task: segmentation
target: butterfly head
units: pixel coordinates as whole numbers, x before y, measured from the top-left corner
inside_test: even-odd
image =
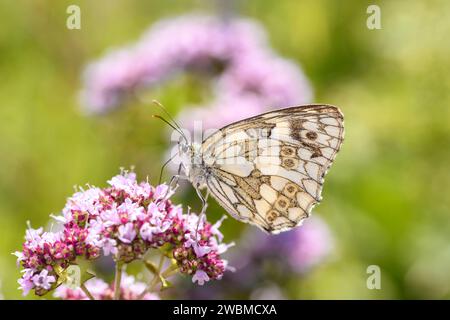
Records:
[[[188,138],[184,133],[179,124],[175,122],[166,109],[157,101],[152,101],[165,112],[169,119],[169,121],[159,115],[153,115],[153,117],[160,119],[174,130],[180,135],[178,142],[178,153],[181,163],[181,168],[184,169],[184,173],[197,188],[202,188],[205,184],[205,175],[206,171],[203,162],[201,150],[201,144],[189,142]],[[169,162],[174,158],[172,157]]]
[[[178,149],[180,156],[185,155],[183,154],[188,154],[192,153],[192,146],[185,138],[181,136],[178,142]]]
[[[201,145],[197,143],[189,143],[186,139],[180,138],[178,145],[179,154],[181,162],[181,165],[184,171],[184,173],[195,186],[200,188],[204,185],[205,172],[205,168],[202,161]]]

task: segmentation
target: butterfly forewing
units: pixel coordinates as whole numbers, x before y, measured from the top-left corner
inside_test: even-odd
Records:
[[[321,200],[323,179],[341,146],[344,133],[343,116],[337,107],[326,105],[307,105],[278,110],[247,119],[228,125],[207,138],[202,145],[204,164],[208,169],[206,184],[213,197],[236,219],[253,224],[271,233],[277,233],[288,230],[300,224],[302,220],[308,216],[313,206]]]

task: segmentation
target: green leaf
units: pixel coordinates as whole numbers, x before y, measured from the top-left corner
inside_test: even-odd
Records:
[[[172,283],[170,282],[160,275],[159,277],[162,284],[161,289],[161,291],[166,289],[172,287]]]
[[[147,269],[151,272],[156,275],[158,274],[158,269],[156,265],[152,262],[148,260],[147,260],[145,261],[144,262],[144,263]]]
[[[87,281],[95,277],[97,277],[96,276],[95,272],[89,269],[86,269],[81,275],[81,283],[83,284]]]

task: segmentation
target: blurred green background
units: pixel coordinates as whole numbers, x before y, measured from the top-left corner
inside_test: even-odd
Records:
[[[315,91],[315,102],[324,102],[340,106],[346,116],[346,141],[325,184],[323,203],[314,210],[330,225],[336,243],[332,257],[306,277],[292,283],[292,298],[389,298],[450,298],[450,196],[450,124],[450,41],[449,1],[316,1],[252,1],[240,1],[235,9],[238,14],[258,19],[267,30],[271,44],[280,54],[301,64]],[[101,56],[108,48],[133,42],[152,23],[162,18],[198,10],[217,13],[215,1],[61,0],[3,0],[0,4],[0,219],[0,271],[1,291],[6,299],[21,298],[16,281],[19,275],[12,252],[21,248],[27,219],[35,226],[47,225],[49,213],[58,213],[73,190],[73,185],[89,183],[101,186],[122,167],[134,165],[140,178],[150,175],[150,182],[156,183],[159,169],[168,146],[167,135],[162,123],[151,120],[152,109],[145,105],[128,106],[103,117],[86,117],[79,112],[78,93],[81,85],[80,75],[86,63]],[[181,80],[154,91],[153,95],[173,112],[196,99],[196,88]],[[81,7],[82,30],[66,29],[66,7],[75,3]],[[368,30],[366,9],[372,3],[381,7],[382,30]],[[382,290],[368,290],[366,267],[379,264],[382,274]],[[234,240],[244,226],[230,219],[224,225],[226,240]],[[199,202],[190,194],[184,201],[194,206]],[[219,217],[223,212],[216,206],[211,219]]]

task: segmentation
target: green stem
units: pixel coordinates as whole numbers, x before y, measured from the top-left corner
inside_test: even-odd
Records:
[[[153,292],[157,284],[160,282],[160,278],[164,273],[165,272],[161,273],[161,270],[164,264],[165,258],[165,257],[164,253],[161,253],[161,254],[158,266],[153,278],[149,286],[138,296],[138,300],[142,300],[146,293],[147,294],[149,292]]]
[[[120,294],[122,270],[123,263],[119,261],[117,261],[116,264],[115,276],[114,293],[114,300],[119,300],[120,298]]]
[[[159,275],[155,275],[150,285],[145,292],[145,293],[149,292],[153,292],[156,286],[159,282],[160,280]]]
[[[152,292],[157,284],[158,284],[159,280],[159,276],[156,274],[155,274],[149,286],[143,290],[143,291],[137,298],[137,300],[142,300],[144,297],[148,292]]]
[[[95,299],[92,294],[91,294],[87,288],[84,283],[80,285],[80,287],[82,290],[90,300],[95,300]]]
[[[179,269],[178,265],[174,264],[174,265],[169,266],[166,270],[161,273],[161,276],[165,278],[167,278],[174,275],[174,274],[178,273]]]
[[[162,253],[160,257],[160,260],[158,265],[158,269],[157,271],[158,275],[159,275],[163,266],[165,258],[165,255]]]

